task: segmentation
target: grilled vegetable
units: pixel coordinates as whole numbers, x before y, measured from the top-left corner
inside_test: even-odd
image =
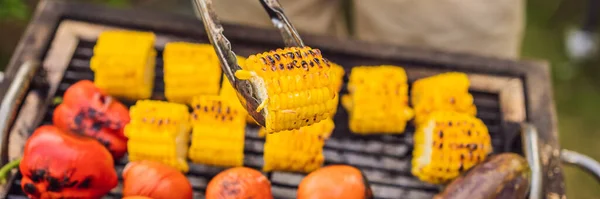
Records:
[[[56,108],[53,114],[53,124],[65,131],[69,131],[93,137],[106,146],[116,160],[120,159],[125,153],[127,149],[126,143],[127,139],[124,135],[123,128],[130,120],[128,108],[113,98],[97,87],[90,81],[86,80],[82,80],[69,87],[64,94],[62,103]]]
[[[165,95],[168,100],[174,102],[187,104],[191,102],[192,97],[199,95],[216,95],[219,91],[222,73],[219,61],[212,45],[208,44],[197,44],[182,42],[173,42],[166,44],[163,56],[164,62],[164,71]]]
[[[131,99],[147,99],[151,97],[154,82],[155,70],[155,62],[156,52],[154,48],[155,35],[150,32],[122,31],[108,31],[101,33],[94,48],[94,55],[91,59],[91,68],[94,72],[94,82],[97,86],[111,95]]]
[[[233,87],[228,80],[225,79],[227,77],[223,77],[224,79],[222,83],[220,94],[224,99],[225,100],[231,101],[231,103],[234,103],[242,109],[246,116],[246,122],[250,124],[257,124],[255,120],[248,114],[246,110],[240,102],[238,98],[237,93]],[[240,57],[238,57],[238,62],[240,62]]]
[[[125,128],[125,135],[129,138],[128,143],[129,161],[152,160],[164,163],[185,172],[189,169],[186,159],[187,155],[190,129],[188,107],[181,104],[160,101],[144,100],[139,101],[130,109],[131,121]]]
[[[530,185],[530,170],[527,161],[522,157],[513,153],[505,153],[490,157],[488,161],[476,166],[463,176],[459,177],[446,187],[443,193],[436,195],[433,199],[453,199],[474,198],[497,199],[511,198],[512,199],[526,199]]]
[[[319,169],[309,174],[300,182],[297,193],[297,199],[368,199],[372,198],[372,192],[367,180],[359,169],[345,165],[331,165]]]
[[[335,127],[335,122],[331,119],[326,119],[316,123],[308,126],[302,127],[298,130],[291,130],[294,131],[309,132],[313,132],[319,134],[322,138],[326,140],[329,138]],[[260,128],[259,132],[259,137],[263,138],[264,137],[268,134],[265,128]],[[285,131],[283,132],[287,132],[289,131]]]
[[[236,71],[236,76],[240,79],[249,80],[257,88],[262,103],[257,112],[264,111],[265,115],[265,127],[268,132],[275,132],[295,129],[318,122],[329,117],[335,107],[332,107],[334,98],[334,93],[331,89],[330,69],[331,65],[327,60],[323,58],[319,50],[308,47],[299,48],[297,47],[289,47],[291,48],[280,49],[255,55],[251,55],[246,61],[244,70]]]
[[[241,106],[239,101],[228,100],[221,96],[198,96],[193,99],[192,104],[193,109],[192,118],[193,131],[192,136],[192,143],[189,152],[189,158],[194,162],[224,167],[235,166],[242,166],[244,158],[245,118],[247,114]]]
[[[395,66],[385,66],[364,66],[354,67],[351,72],[349,79],[348,87],[349,95],[342,96],[342,105],[348,110],[349,116],[349,126],[351,131],[358,134],[369,134],[384,133],[399,134],[404,132],[406,124],[413,116],[413,112],[408,105],[408,89],[406,73],[403,68]]]
[[[491,140],[487,128],[482,121],[469,115],[455,112],[433,112],[423,124],[418,127],[414,137],[414,145],[412,164],[412,174],[416,176],[423,181],[434,184],[443,184],[459,176],[461,172],[465,171],[485,160],[488,154],[492,152]]]
[[[123,177],[124,181],[123,188],[123,197],[142,196],[154,199],[192,199],[193,192],[191,184],[185,176],[178,170],[163,163],[150,161],[141,161],[137,162],[129,162],[123,171]]]
[[[466,74],[457,72],[450,72],[418,80],[414,83],[411,92],[411,101],[416,114],[415,118],[415,122],[417,125],[424,121],[430,113],[437,111],[452,111],[459,112],[475,116],[476,112],[476,108],[473,102],[473,97],[468,91],[470,82]]]
[[[266,134],[266,140],[264,146],[264,164],[263,171],[275,171],[310,172],[320,168],[324,161],[323,150],[324,141],[331,133],[334,127],[333,121],[329,119],[308,126],[302,127],[298,130],[283,131],[278,133]]]
[[[244,198],[271,199],[273,198],[271,191],[271,185],[268,179],[260,172],[250,168],[242,167],[237,167],[235,168],[231,168],[221,172],[212,179],[209,183],[206,190],[206,199],[240,199]]]
[[[345,72],[343,67],[334,63],[331,63],[331,70],[330,74],[331,78],[333,81],[331,85],[332,91],[334,91],[334,101],[330,101],[334,104],[329,106],[335,107],[334,108],[331,113],[331,118],[333,118],[337,111],[337,109],[339,102],[339,92],[341,89],[343,85],[343,79]]]
[[[39,127],[27,141],[25,145],[23,157],[20,166],[20,171],[23,175],[21,186],[24,192],[29,198],[36,199],[61,198],[81,198],[98,199],[107,193],[113,188],[117,186],[117,174],[113,166],[113,160],[108,150],[97,141],[91,138],[63,131],[54,126],[47,125]]]

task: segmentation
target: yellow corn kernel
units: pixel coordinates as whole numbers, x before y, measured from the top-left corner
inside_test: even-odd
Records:
[[[483,161],[492,152],[491,139],[486,126],[482,121],[470,115],[456,112],[447,112],[442,111],[431,113],[421,126],[419,126],[414,136],[414,146],[412,164],[412,174],[416,176],[422,181],[434,184],[442,184],[450,181],[457,177],[464,171]]]
[[[287,130],[297,129],[301,127],[316,123],[324,119],[328,118],[335,107],[332,107],[335,96],[331,88],[332,80],[330,77],[330,70],[331,64],[327,60],[323,58],[319,50],[308,47],[291,47],[289,48],[281,49],[250,56],[246,61],[244,70],[235,72],[237,77],[251,81],[258,89],[260,100],[264,102],[262,107],[266,113],[265,120],[265,127],[268,132],[275,132]]]
[[[94,48],[94,54],[90,62],[90,66],[94,73],[94,84],[108,93],[108,94],[133,100],[140,99],[147,99],[151,97],[154,84],[156,53],[154,48],[155,34],[148,32],[124,31],[107,31],[100,34],[97,43]]]
[[[431,112],[438,111],[455,111],[475,116],[477,111],[475,106],[473,103],[473,98],[469,91],[469,80],[466,74],[457,72],[449,72],[421,79],[414,82],[411,92],[411,99],[413,107],[415,111],[415,122],[418,126]]]
[[[193,162],[216,166],[229,167],[242,166],[244,157],[245,119],[247,114],[244,109],[240,106],[239,101],[234,101],[223,96],[195,96],[192,101],[193,111],[191,121],[193,126],[192,141],[189,151],[189,157]]]
[[[359,66],[352,69],[349,79],[348,88],[349,94],[342,97],[342,105],[348,110],[349,116],[349,125],[351,132],[359,134],[371,134],[382,133],[399,134],[404,132],[406,124],[413,116],[413,112],[408,105],[408,88],[406,74],[403,68],[395,66]]]
[[[333,104],[329,106],[334,107],[330,117],[332,118],[335,116],[339,102],[339,92],[341,89],[343,85],[343,79],[345,72],[343,67],[334,63],[331,63],[331,70],[330,74],[331,78],[333,81],[331,85],[332,90],[334,91],[334,96],[335,94],[334,100],[330,103],[334,103]]]
[[[343,85],[343,78],[345,74],[344,68],[341,66],[335,63],[331,63],[331,78],[334,80],[331,85],[334,91],[339,92],[341,89]]]
[[[325,139],[325,140],[329,138],[335,127],[335,123],[334,123],[333,119],[329,118],[316,123],[309,126],[301,127],[300,130],[302,130],[306,128],[306,131],[318,132],[322,132],[321,136]],[[265,128],[260,128],[258,132],[258,136],[262,138],[263,138],[268,134]]]
[[[233,88],[228,80],[224,79],[223,84],[222,82],[221,94],[219,94],[225,98],[224,100],[228,100],[232,101],[231,103],[237,104],[241,108],[243,112],[247,114],[246,118],[246,122],[252,124],[256,124],[256,123],[253,118],[249,115],[248,116],[247,112],[240,102],[237,96],[235,89]]]
[[[265,128],[261,129],[263,136],[266,134],[266,140],[264,146],[264,171],[278,171],[301,172],[309,173],[321,167],[324,161],[323,151],[323,147],[325,139],[330,136],[334,128],[333,120],[327,119],[317,123],[302,127],[299,129],[282,131],[282,132],[267,134]]]
[[[237,93],[233,87],[225,76],[223,76],[223,80],[221,88],[220,95],[225,97],[226,99],[230,100],[235,101],[240,104],[240,108],[241,106],[245,113],[246,111],[241,104],[237,95]],[[243,69],[246,58],[239,56],[237,58],[238,66],[239,64]],[[256,123],[253,118],[249,115],[246,116],[246,121],[247,123],[256,124]]]
[[[211,44],[198,44],[182,42],[173,42],[166,44],[163,56],[164,60],[164,70],[165,96],[169,101],[187,104],[191,102],[192,97],[199,95],[217,95],[219,91],[222,71],[219,60]]]
[[[188,107],[181,104],[159,101],[145,100],[141,100],[131,107],[130,112],[131,122],[124,127],[125,134],[128,139],[127,147],[130,161],[149,160],[162,162],[187,173],[189,169],[186,159],[187,154],[190,128]]]

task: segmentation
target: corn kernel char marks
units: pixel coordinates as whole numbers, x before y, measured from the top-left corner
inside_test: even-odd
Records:
[[[304,126],[318,122],[328,117],[335,107],[333,102],[335,95],[331,88],[330,69],[331,65],[328,60],[324,59],[318,49],[291,47],[292,48],[279,49],[272,51],[250,56],[246,61],[245,70],[253,72],[261,79],[266,91],[267,102],[263,109],[267,111],[266,122],[267,131],[272,132],[295,129]]]
[[[362,134],[389,133],[399,134],[404,132],[406,124],[413,116],[413,112],[408,105],[408,85],[405,71],[399,66],[362,66],[354,67],[350,75],[348,86],[349,95],[342,97],[342,103],[349,113],[349,120],[350,130],[354,133]]]
[[[412,170],[413,174],[423,181],[434,184],[444,184],[456,178],[463,172],[485,160],[488,154],[492,153],[491,139],[487,128],[482,121],[472,116],[466,114],[454,112],[435,112],[431,114],[423,125],[419,126],[415,134],[415,147],[413,151]]]
[[[146,100],[139,100],[130,110],[131,122],[125,126],[125,134],[128,139],[127,145],[129,154],[130,161],[146,160],[157,161],[170,165],[184,172],[188,171],[189,167],[186,160],[186,155],[188,146],[190,126],[189,121],[189,115],[187,106],[180,104],[160,101]]]
[[[224,124],[228,123],[237,124],[241,123],[244,124],[245,118],[247,113],[245,111],[242,107],[237,105],[235,101],[229,100],[222,96],[198,96],[193,98],[192,103],[192,109],[191,120],[193,124],[204,123],[211,123]]]
[[[414,82],[411,93],[411,100],[416,114],[415,121],[416,124],[422,123],[429,114],[435,111],[455,111],[475,116],[477,111],[473,102],[473,98],[469,91],[469,87],[470,83],[468,77],[465,73],[455,72],[449,72],[421,79]]]
[[[198,96],[193,98],[192,104],[193,111],[191,119],[193,126],[191,146],[189,150],[189,157],[193,162],[223,167],[242,166],[244,155],[245,123],[246,111],[239,106],[239,102],[230,100],[223,96]]]

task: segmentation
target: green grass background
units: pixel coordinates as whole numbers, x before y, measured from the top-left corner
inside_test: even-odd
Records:
[[[522,57],[548,60],[552,64],[554,93],[558,115],[560,138],[562,147],[578,151],[600,160],[600,78],[600,58],[596,57],[592,60],[581,63],[574,63],[565,56],[564,40],[566,31],[578,24],[584,9],[584,0],[528,0],[527,5],[527,25],[522,50]],[[36,0],[0,0],[0,70],[5,67],[25,27],[31,12],[37,2]],[[600,185],[594,179],[577,169],[565,167],[568,197],[574,199],[593,199],[600,198]],[[188,6],[181,6],[189,1],[182,0],[172,1],[150,0],[90,0],[90,1],[118,7],[128,7],[135,6],[171,12],[181,12],[192,13]]]

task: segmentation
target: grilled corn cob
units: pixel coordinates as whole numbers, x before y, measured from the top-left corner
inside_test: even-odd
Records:
[[[125,134],[129,140],[127,144],[130,161],[147,160],[158,161],[172,166],[186,173],[189,167],[186,161],[188,146],[190,128],[188,107],[181,104],[160,101],[142,100],[136,103],[130,110],[131,122],[125,126]]]
[[[219,91],[222,71],[221,70],[220,63],[212,45],[206,44],[197,44],[182,42],[166,43],[164,54],[164,69],[165,97],[170,101],[180,103],[190,103],[193,96],[202,95],[217,95]]]
[[[491,141],[487,128],[482,121],[472,116],[466,114],[455,112],[445,112],[441,111],[431,113],[421,126],[418,127],[414,137],[415,146],[413,151],[412,168],[412,174],[416,176],[423,181],[435,184],[440,184],[448,182],[458,176],[461,172],[465,171],[484,160],[492,151]]]
[[[229,100],[221,96],[198,96],[193,98],[192,103],[193,111],[191,120],[193,125],[192,140],[191,146],[189,152],[189,158],[194,162],[217,166],[229,167],[242,166],[244,157],[245,118],[247,114],[238,101]]]
[[[413,107],[415,111],[415,122],[417,125],[423,121],[431,112],[438,111],[454,111],[464,113],[471,115],[476,115],[476,108],[473,103],[473,97],[468,91],[470,83],[466,74],[455,72],[450,72],[418,80],[414,83],[411,92],[411,99]]]
[[[155,34],[148,32],[120,31],[106,31],[99,35],[98,41],[94,49],[94,55],[91,59],[91,68],[94,72],[94,84],[111,95],[131,99],[147,99],[151,97],[154,84],[156,52],[154,48]]]
[[[331,89],[330,69],[331,65],[327,60],[323,58],[319,50],[308,47],[292,47],[281,49],[250,56],[247,60],[243,70],[236,71],[236,77],[251,81],[254,86],[259,90],[260,99],[262,102],[261,106],[255,111],[265,111],[265,127],[268,132],[275,132],[287,130],[297,129],[301,127],[316,123],[324,119],[328,118],[335,107],[332,107],[334,98],[334,93]]]
[[[331,133],[333,129],[333,120],[327,119],[318,123],[292,130],[288,130],[276,133],[267,133],[263,128],[262,132],[266,135],[266,140],[264,146],[264,171],[280,171],[303,172],[308,173],[321,167],[324,161],[323,150],[324,141]]]
[[[406,73],[403,68],[395,66],[385,66],[364,66],[354,67],[351,72],[348,85],[349,95],[342,96],[342,105],[348,110],[349,116],[349,126],[351,131],[358,134],[390,133],[397,134],[404,132],[407,121],[413,117],[413,112],[408,105],[408,89]]]
[[[331,63],[331,69],[330,76],[333,81],[331,85],[332,91],[334,91],[334,100],[332,101],[333,105],[330,105],[335,108],[332,110],[331,115],[330,117],[333,118],[337,111],[337,109],[339,102],[339,92],[341,89],[343,85],[343,79],[345,72],[343,68],[343,67],[334,63]]]

